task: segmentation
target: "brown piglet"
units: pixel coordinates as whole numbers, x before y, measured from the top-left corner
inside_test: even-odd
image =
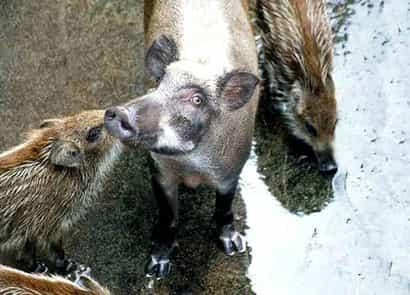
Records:
[[[69,117],[45,120],[38,129],[32,130],[28,133],[23,143],[5,152],[0,154],[0,263],[11,265],[29,271],[33,271],[38,267],[37,262],[38,257],[45,256],[50,264],[50,271],[63,274],[71,264],[65,257],[62,243],[64,238],[81,218],[86,214],[87,210],[95,205],[94,201],[97,194],[102,188],[104,178],[122,149],[122,145],[107,133],[103,127],[104,111],[100,110],[86,111]]]
[[[266,62],[266,67],[270,80],[270,87],[275,105],[283,115],[291,133],[311,146],[316,156],[320,171],[334,171],[338,168],[334,158],[333,142],[337,117],[337,106],[334,82],[332,76],[332,63],[333,37],[326,10],[326,4],[324,0],[258,0],[257,8],[259,27],[261,28]]]

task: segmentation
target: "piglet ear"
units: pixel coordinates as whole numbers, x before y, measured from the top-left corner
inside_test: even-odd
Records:
[[[145,69],[146,73],[158,81],[165,75],[166,67],[177,59],[177,47],[173,39],[165,35],[160,35],[153,43],[147,52],[145,59]]]
[[[218,88],[220,92],[219,96],[221,99],[222,103],[229,111],[233,111],[238,109],[245,105],[251,98],[253,94],[257,84],[259,83],[259,79],[253,74],[248,72],[230,72],[220,79]]]
[[[78,145],[72,142],[59,140],[53,143],[50,153],[50,161],[53,165],[72,168],[79,168],[84,158],[84,154],[78,146]]]

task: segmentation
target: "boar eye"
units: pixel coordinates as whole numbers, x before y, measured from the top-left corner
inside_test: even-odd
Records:
[[[317,135],[317,131],[310,123],[306,122],[305,123],[305,127],[308,133],[312,136],[316,137]]]
[[[198,106],[202,104],[203,100],[203,98],[200,94],[196,94],[191,97],[191,101],[194,105]]]
[[[92,127],[88,132],[86,138],[87,141],[91,143],[96,141],[100,138],[102,131],[102,127]]]

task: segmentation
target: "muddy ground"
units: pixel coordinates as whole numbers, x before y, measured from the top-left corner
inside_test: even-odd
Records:
[[[41,120],[86,109],[102,108],[128,100],[144,92],[143,57],[143,1],[104,0],[100,1],[84,0],[41,1],[1,0],[0,5],[0,120],[0,149],[4,150],[18,143],[23,130],[37,126]],[[92,267],[94,276],[116,294],[142,294],[147,282],[143,274],[144,265],[150,250],[150,232],[156,213],[150,185],[149,156],[143,151],[129,151],[119,162],[98,203],[83,223],[78,226],[69,241],[68,255]],[[181,230],[179,236],[179,249],[174,256],[174,268],[169,279],[156,285],[154,294],[253,294],[246,274],[251,258],[249,253],[232,258],[224,256],[215,246],[212,219],[214,193],[204,188],[196,191],[184,190],[181,196]],[[262,112],[258,119],[256,135],[259,169],[270,189],[287,209],[298,214],[316,212],[325,207],[332,197],[328,177],[318,174],[310,157],[300,157],[307,153],[288,149],[289,140],[271,113]],[[243,201],[239,197],[235,203],[238,227],[245,229],[246,212]]]

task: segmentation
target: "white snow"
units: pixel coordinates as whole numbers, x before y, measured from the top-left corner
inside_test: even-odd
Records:
[[[299,216],[289,213],[271,194],[257,171],[257,156],[253,152],[241,176],[241,191],[247,207],[248,223],[247,239],[252,249],[252,262],[248,271],[254,292],[261,295],[324,294],[341,295],[351,294],[366,295],[370,294],[391,295],[410,294],[410,75],[410,4],[405,1],[392,1],[386,0],[383,7],[378,7],[379,1],[373,1],[376,5],[371,10],[356,3],[353,8],[357,12],[351,17],[347,32],[349,37],[343,50],[338,44],[337,52],[342,53],[335,58],[335,77],[339,107],[339,123],[337,128],[336,153],[340,169],[333,182],[334,200],[321,212],[303,216]],[[345,56],[342,51],[351,51]]]

